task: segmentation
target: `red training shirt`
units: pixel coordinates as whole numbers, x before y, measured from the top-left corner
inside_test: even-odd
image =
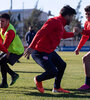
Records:
[[[13,40],[15,36],[15,32],[13,30],[9,30],[6,34],[5,41],[2,40],[1,35],[0,36],[0,42],[2,45],[3,47],[4,45],[4,48],[8,49],[8,48]],[[9,25],[9,24],[4,28],[2,28],[2,34],[5,34],[6,31]],[[0,48],[0,50],[1,50],[1,49]],[[7,52],[7,51],[6,50],[6,52]]]
[[[0,50],[6,53],[9,51],[1,44],[0,45]]]
[[[84,25],[84,29],[81,34],[83,34],[83,35],[79,43],[77,49],[78,47],[79,51],[86,42],[89,38],[90,34],[90,22],[88,21],[86,21]]]
[[[64,28],[65,24],[66,26],[66,21],[62,15],[60,15],[60,16],[48,19],[46,22],[39,31],[38,31],[33,40],[29,46],[31,48],[38,51],[43,52],[50,53],[54,51],[59,44],[61,39],[63,38],[65,38],[63,39],[72,37],[75,35],[71,32],[66,32]]]

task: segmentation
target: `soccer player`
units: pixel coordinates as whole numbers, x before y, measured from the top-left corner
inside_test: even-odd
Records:
[[[83,35],[75,51],[76,55],[78,55],[80,50],[82,47],[86,42],[89,38],[90,36],[90,5],[89,5],[85,7],[85,12],[87,21],[86,21],[84,26],[84,30],[82,30],[82,33]],[[80,87],[79,90],[85,90],[90,89],[90,52],[88,52],[85,56],[84,54],[83,60],[83,64],[85,72],[85,78],[86,76],[85,80],[85,84]]]
[[[19,75],[12,70],[10,68],[8,64],[9,63],[10,65],[14,65],[18,59],[22,56],[24,52],[24,48],[22,43],[20,39],[16,33],[16,31],[12,24],[10,24],[10,18],[9,14],[5,13],[3,14],[1,14],[0,17],[0,29],[1,27],[0,34],[0,44],[1,42],[3,46],[8,50],[9,54],[8,53],[4,54],[1,54],[2,56],[0,60],[0,64],[2,77],[2,83],[0,84],[0,88],[6,88],[8,87],[7,78],[7,73],[9,73],[12,79],[11,83],[9,84],[12,85],[13,85],[19,77]]]
[[[49,79],[54,78],[55,78],[54,88],[53,88],[52,92],[59,92],[70,93],[69,91],[62,89],[61,85],[61,81],[66,67],[66,62],[54,51],[59,44],[61,39],[63,38],[66,39],[64,38],[69,38],[74,36],[74,33],[70,32],[66,32],[64,28],[65,25],[69,25],[73,18],[73,17],[76,13],[75,9],[74,9],[68,5],[67,5],[63,7],[60,12],[60,15],[56,17],[48,19],[47,21],[42,27],[36,34],[33,40],[27,49],[25,50],[24,55],[26,57],[32,53],[32,57],[36,62],[37,63],[46,71],[42,73],[42,74],[35,77],[34,80],[38,90],[42,93],[44,93],[44,89],[42,85],[42,82]]]

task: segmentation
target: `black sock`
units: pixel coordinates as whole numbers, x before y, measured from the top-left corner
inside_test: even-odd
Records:
[[[5,66],[1,66],[1,70],[2,80],[2,84],[7,84],[7,72],[5,68],[3,67]]]
[[[90,86],[90,77],[86,77],[85,84],[88,84],[86,85]]]

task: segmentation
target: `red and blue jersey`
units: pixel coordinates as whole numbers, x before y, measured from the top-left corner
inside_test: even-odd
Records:
[[[81,34],[83,34],[83,35],[79,43],[77,49],[78,47],[79,51],[86,42],[89,38],[90,36],[90,21],[86,21],[84,25],[84,29]]]

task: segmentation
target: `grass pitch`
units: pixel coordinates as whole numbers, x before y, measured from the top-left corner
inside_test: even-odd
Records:
[[[0,100],[82,100],[90,100],[90,90],[86,91],[78,91],[77,88],[84,84],[85,78],[83,67],[82,60],[83,55],[87,53],[85,52],[80,52],[80,54],[76,56],[74,53],[75,52],[58,52],[59,55],[66,61],[67,65],[67,67],[64,74],[61,85],[62,85],[62,88],[66,89],[72,92],[70,94],[60,93],[52,93],[53,83],[54,83],[54,79],[48,80],[43,82],[44,90],[45,88],[45,93],[43,94],[41,93],[37,90],[35,85],[33,81],[34,76],[41,74],[44,70],[38,65],[34,62],[32,58],[30,56],[30,60],[25,59],[27,58],[22,57],[20,60],[21,63],[17,63],[13,66],[11,66],[12,69],[19,74],[20,77],[13,86],[9,86],[9,88],[0,88]],[[8,85],[9,85],[11,81],[11,78],[8,74]],[[0,76],[0,83],[1,81],[1,74]]]

